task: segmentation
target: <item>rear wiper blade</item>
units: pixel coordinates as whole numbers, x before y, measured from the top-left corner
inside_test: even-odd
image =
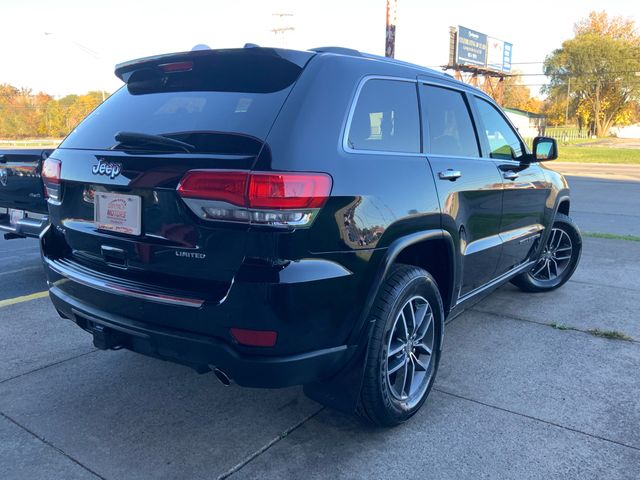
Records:
[[[188,153],[194,151],[196,147],[188,143],[168,137],[160,135],[156,135],[136,132],[128,132],[123,131],[116,133],[115,138],[119,145],[151,145],[176,147],[183,150]]]

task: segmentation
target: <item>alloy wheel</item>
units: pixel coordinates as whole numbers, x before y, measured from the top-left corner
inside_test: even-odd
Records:
[[[405,402],[410,406],[418,403],[426,391],[433,371],[431,367],[432,361],[434,341],[434,315],[429,303],[423,296],[414,296],[405,302],[394,322],[387,347],[387,367],[386,375],[391,394],[398,400]]]
[[[548,281],[557,279],[565,271],[571,260],[573,249],[571,239],[565,231],[559,228],[553,228],[550,234],[539,260],[530,273],[533,278],[540,281]]]

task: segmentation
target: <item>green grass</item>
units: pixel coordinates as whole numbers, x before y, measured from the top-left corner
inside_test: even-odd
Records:
[[[627,164],[640,164],[640,149],[622,148],[592,147],[564,146],[560,146],[558,161],[565,162],[588,163],[604,163]]]
[[[596,328],[588,330],[588,334],[589,333],[595,336],[616,340],[633,341],[633,338],[621,332],[614,330],[603,330]]]
[[[607,239],[620,240],[640,242],[640,237],[633,235],[623,235],[606,233],[592,232],[587,232],[581,231],[582,235],[585,237],[598,238]]]
[[[627,335],[622,332],[615,330],[603,330],[598,328],[594,328],[585,330],[560,323],[553,322],[546,324],[555,329],[565,331],[577,331],[590,334],[596,336],[613,340],[634,341],[634,339]]]
[[[560,324],[554,322],[549,324],[552,328],[560,330],[575,330],[575,329],[571,327],[564,324]]]
[[[0,142],[0,149],[18,149],[55,148],[60,144],[60,141],[28,141],[28,142],[16,140],[17,141]]]
[[[559,139],[556,137],[552,137],[557,139],[558,144],[562,147],[563,146],[586,145],[596,143],[602,139],[594,138],[580,138],[564,140]]]

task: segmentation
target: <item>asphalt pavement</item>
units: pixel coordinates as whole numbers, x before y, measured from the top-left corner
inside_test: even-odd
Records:
[[[300,388],[265,390],[223,386],[211,375],[199,375],[190,369],[123,351],[96,351],[89,335],[57,316],[48,299],[38,295],[46,289],[35,240],[0,241],[0,467],[2,479],[83,479],[266,478],[539,479],[637,479],[640,468],[640,297],[640,242],[586,237],[581,264],[573,277],[564,287],[547,294],[525,294],[508,284],[447,325],[442,363],[435,387],[423,409],[409,422],[394,429],[374,429],[349,416],[325,408],[305,398]],[[584,230],[591,232],[637,234],[640,194],[640,167],[630,173],[639,179],[618,179],[568,166],[573,193],[572,214]],[[593,334],[594,329],[626,336],[634,340],[611,339]],[[621,213],[622,219],[604,223],[609,208]]]
[[[549,162],[548,166],[564,174],[570,184],[572,200],[571,215],[583,231],[590,232],[597,232],[640,236],[640,165],[582,164],[558,162]]]

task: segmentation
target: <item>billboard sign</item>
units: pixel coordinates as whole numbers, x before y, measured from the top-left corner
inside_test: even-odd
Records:
[[[475,31],[462,26],[458,26],[455,41],[455,65],[482,67],[502,72],[511,72],[512,50],[512,44],[486,35],[480,32]]]
[[[488,36],[487,51],[487,67],[491,69],[506,72],[511,72],[511,66],[512,44]]]
[[[456,63],[460,65],[465,65],[486,66],[487,58],[487,35],[469,29],[465,27],[458,26]]]

